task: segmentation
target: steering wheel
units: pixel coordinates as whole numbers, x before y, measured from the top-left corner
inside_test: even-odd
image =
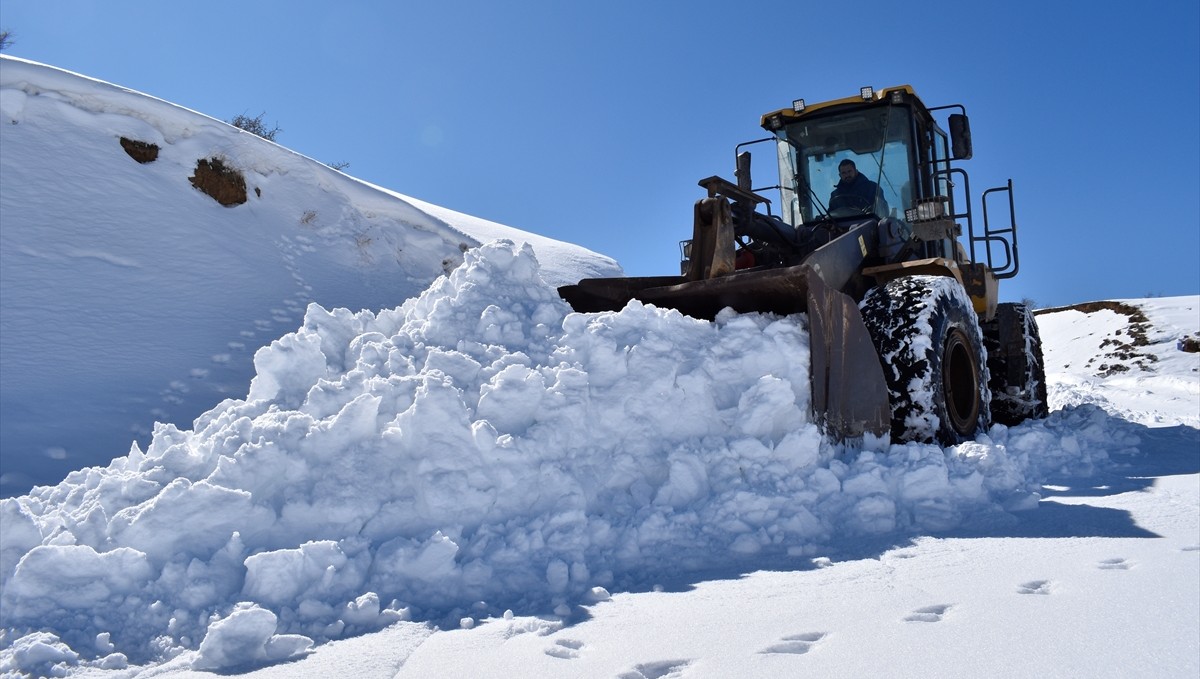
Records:
[[[862,196],[851,194],[840,194],[831,198],[830,203],[829,214],[834,217],[841,217],[854,216],[872,213],[874,206],[872,201]]]

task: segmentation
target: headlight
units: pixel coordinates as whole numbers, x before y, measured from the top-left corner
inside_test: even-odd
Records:
[[[909,222],[917,222],[934,220],[943,218],[946,214],[945,205],[947,198],[943,196],[939,196],[934,198],[924,199],[918,202],[915,207],[906,209],[905,212],[905,219]]]

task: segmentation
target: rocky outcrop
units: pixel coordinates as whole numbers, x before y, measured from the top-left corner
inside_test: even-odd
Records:
[[[158,158],[159,148],[156,144],[131,139],[124,137],[120,137],[120,144],[129,156],[138,162],[144,164],[152,162]]]
[[[245,180],[242,174],[235,169],[226,166],[221,159],[215,158],[198,160],[195,172],[189,179],[193,186],[215,199],[222,205],[229,208],[247,202],[247,189]]]

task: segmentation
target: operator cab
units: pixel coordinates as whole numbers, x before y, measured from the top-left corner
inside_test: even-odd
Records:
[[[806,106],[803,99],[795,101],[792,108],[765,115],[761,124],[775,135],[780,176],[781,218],[795,228],[823,220],[868,216],[905,220],[906,211],[925,199],[953,196],[949,182],[950,160],[970,158],[969,134],[953,146],[909,85],[876,92],[864,87],[859,96]],[[840,181],[839,166],[850,160],[859,174],[878,188],[878,200],[845,199],[834,193]]]
[[[828,218],[859,217],[872,214],[880,218],[903,217],[903,206],[911,205],[914,181],[910,163],[912,144],[910,112],[905,108],[888,106],[880,109],[859,110],[800,120],[777,131],[782,196],[781,217],[794,227]],[[867,200],[867,196],[837,190],[847,172],[861,176],[856,183],[865,183],[878,193],[874,200]]]
[[[950,162],[972,158],[971,142],[965,111],[957,105],[928,109],[908,85],[876,91],[870,87],[862,88],[859,96],[808,105],[802,99],[794,101],[792,107],[763,115],[761,124],[775,136],[741,145],[775,142],[779,173],[780,219],[801,233],[824,230],[835,234],[867,218],[882,222],[885,255],[891,260],[937,257],[960,262],[968,259],[956,241],[963,232],[958,220],[967,222],[972,258],[976,242],[1005,247],[993,233],[978,239],[973,230],[966,173]],[[939,125],[931,111],[953,107],[963,112],[948,116],[950,136]],[[860,174],[853,190],[846,191],[846,163],[854,164],[849,175]],[[917,223],[937,221],[939,226],[932,234]],[[867,198],[867,185],[876,193],[874,201]],[[918,244],[910,244],[916,227]],[[956,212],[956,202],[964,207]]]

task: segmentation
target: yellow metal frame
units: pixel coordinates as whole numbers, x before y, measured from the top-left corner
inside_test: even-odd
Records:
[[[768,119],[777,116],[781,118],[785,123],[802,119],[822,110],[837,106],[856,104],[874,104],[883,100],[896,90],[906,92],[909,96],[919,100],[913,88],[909,85],[900,85],[875,91],[873,96],[873,100],[869,102],[865,100],[860,96],[854,96],[806,105],[802,112],[797,112],[790,108],[781,109],[764,114],[761,118],[760,123],[766,129]]]

